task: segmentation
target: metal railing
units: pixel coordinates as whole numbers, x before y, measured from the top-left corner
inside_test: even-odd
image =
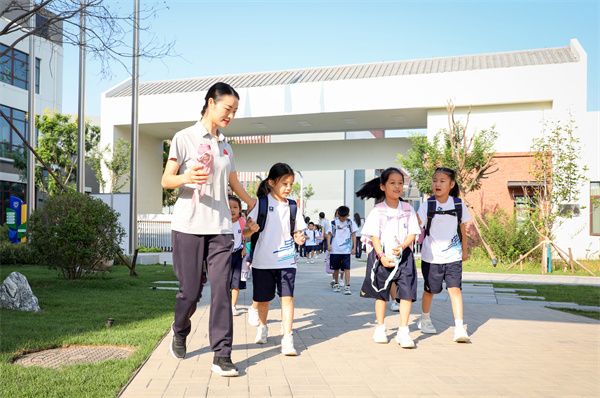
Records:
[[[137,224],[138,236],[138,246],[151,247],[158,247],[165,251],[170,252],[172,251],[171,232],[171,221],[142,220],[138,220]]]

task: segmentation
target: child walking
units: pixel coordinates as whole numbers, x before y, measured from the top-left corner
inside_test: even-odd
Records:
[[[307,263],[313,263],[314,265],[316,255],[318,250],[318,243],[321,239],[321,237],[313,222],[308,222],[308,228],[305,232],[306,244],[305,242],[306,251]]]
[[[358,228],[354,222],[349,217],[350,209],[346,206],[340,206],[336,212],[337,218],[332,222],[331,229],[327,235],[328,249],[331,253],[330,258],[330,269],[334,270],[331,284],[334,292],[340,292],[341,288],[338,281],[340,273],[341,272],[346,283],[344,291],[344,295],[351,295],[350,284],[350,274],[351,262],[350,255],[355,253],[355,245],[356,243],[355,234]]]
[[[258,237],[253,253],[252,265],[253,279],[253,300],[258,303],[259,326],[257,332],[255,343],[262,344],[266,343],[268,334],[267,320],[270,302],[274,299],[276,290],[281,299],[283,337],[281,341],[281,351],[284,355],[297,356],[294,346],[292,331],[294,308],[293,297],[297,264],[294,242],[301,245],[305,242],[304,231],[306,225],[302,214],[298,211],[295,218],[291,219],[291,206],[296,204],[286,198],[291,191],[294,180],[294,171],[288,164],[278,163],[271,167],[267,177],[262,181],[257,190],[257,195],[260,201],[262,197],[267,197],[268,203],[268,209],[263,229]],[[244,236],[249,236],[260,231],[260,227],[255,220],[258,220],[260,204],[257,204],[250,212],[244,232]]]
[[[461,290],[462,284],[462,262],[468,258],[468,254],[464,246],[465,232],[465,222],[472,219],[466,207],[459,198],[459,189],[457,184],[455,171],[449,168],[441,167],[434,172],[432,184],[434,195],[420,207],[417,215],[421,226],[425,229],[425,236],[422,249],[422,270],[424,281],[424,290],[422,300],[422,315],[418,326],[423,333],[435,334],[436,332],[430,317],[430,310],[434,294],[442,292],[442,281],[446,281],[446,287],[450,297],[455,321],[454,342],[469,342],[470,338],[463,324],[463,306]]]
[[[415,211],[409,204],[400,200],[403,192],[404,178],[399,169],[391,167],[383,171],[379,177],[365,183],[355,195],[362,198],[375,198],[377,202],[382,199],[369,214],[362,230],[362,235],[367,244],[367,266],[365,279],[361,291],[361,297],[376,299],[375,308],[377,323],[373,336],[375,343],[387,343],[387,332],[384,320],[386,307],[394,281],[396,286],[395,300],[399,301],[400,325],[395,341],[404,348],[412,348],[416,346],[410,336],[408,322],[413,301],[417,300],[417,275],[411,245],[420,230]]]
[[[231,284],[232,310],[232,316],[239,316],[240,314],[236,307],[240,289],[246,289],[246,280],[242,276],[242,270],[243,260],[246,254],[242,232],[245,225],[245,220],[240,217],[241,211],[241,200],[234,196],[229,196],[229,205],[231,210],[231,214],[233,226],[233,233],[234,239],[233,250],[231,260],[232,275]]]

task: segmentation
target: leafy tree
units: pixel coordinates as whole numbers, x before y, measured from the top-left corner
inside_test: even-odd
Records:
[[[455,106],[452,101],[448,101],[447,106],[449,128],[438,131],[431,142],[427,140],[426,136],[414,135],[410,138],[413,145],[406,156],[399,155],[396,161],[401,164],[415,182],[420,192],[432,195],[431,179],[436,168],[441,167],[453,168],[456,172],[456,178],[462,200],[469,209],[471,214],[473,223],[488,253],[495,264],[495,257],[491,248],[482,235],[480,224],[487,228],[484,220],[478,217],[472,206],[466,198],[467,194],[481,188],[481,179],[498,170],[492,170],[494,163],[493,158],[495,154],[494,145],[498,135],[493,125],[487,130],[481,130],[471,135],[467,134],[467,130],[471,108],[467,114],[467,119],[464,125],[459,121],[455,120]]]
[[[162,201],[163,207],[167,207],[174,206],[178,196],[178,189],[168,189],[162,188]],[[163,173],[167,162],[171,144],[171,140],[164,140],[163,143]]]
[[[129,181],[130,161],[130,154],[131,146],[129,142],[122,139],[118,139],[111,152],[109,144],[104,149],[94,148],[88,157],[87,162],[94,171],[102,192],[105,189],[107,182],[110,182],[111,189],[111,193],[118,193],[123,186]],[[103,165],[109,172],[108,180],[103,177],[102,170]]]
[[[36,150],[44,162],[49,166],[60,181],[66,186],[75,189],[73,185],[76,181],[77,173],[77,150],[78,132],[77,119],[71,121],[71,115],[56,112],[50,113],[47,109],[44,114],[36,116],[36,126],[40,136],[38,140]],[[86,120],[85,129],[85,147],[86,153],[97,147],[100,137],[100,127],[91,125]],[[57,182],[52,179],[48,179],[48,187],[44,186],[42,169],[36,166],[35,175],[35,182],[41,191],[54,195],[62,191]],[[21,171],[21,180],[26,181],[27,165],[27,158],[24,151],[12,152],[12,157],[15,161],[14,166]]]
[[[588,165],[581,165],[581,147],[580,140],[576,135],[577,127],[573,117],[570,113],[568,119],[565,124],[560,121],[551,122],[545,119],[542,120],[542,133],[540,138],[534,138],[531,148],[533,154],[534,162],[530,170],[530,174],[538,186],[530,192],[525,190],[525,194],[531,202],[537,204],[537,212],[529,214],[529,220],[536,230],[542,241],[536,247],[543,246],[543,252],[542,274],[546,272],[545,264],[548,244],[568,264],[568,254],[555,243],[556,232],[565,221],[572,218],[574,214],[574,207],[568,205],[578,203],[580,196],[580,188],[588,179],[585,174],[589,171]],[[583,269],[595,275],[581,264],[575,260]],[[518,259],[510,268],[522,259]]]
[[[302,196],[300,193],[301,187],[300,183],[296,182],[292,185],[292,190],[289,196],[294,199],[300,200],[301,198],[304,202],[304,208],[305,210],[308,202],[308,201],[315,193],[313,189],[312,184],[308,184],[308,186],[304,186],[304,192]]]

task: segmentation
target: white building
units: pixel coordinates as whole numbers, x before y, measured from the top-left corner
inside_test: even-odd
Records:
[[[19,131],[29,140],[27,136],[28,87],[29,49],[29,39],[24,39],[0,59],[0,107]],[[35,50],[36,87],[35,106],[36,114],[41,114],[47,109],[51,112],[55,110],[60,112],[62,107],[62,92],[63,50],[62,46],[42,36],[34,36]],[[0,117],[0,183],[1,223],[4,223],[4,217],[10,196],[18,197],[26,202],[26,184],[19,179],[19,171],[13,167],[14,161],[9,157],[9,153],[26,148],[16,133],[12,132],[4,118]],[[12,33],[0,37],[0,53],[4,52],[22,33]],[[7,25],[10,15],[0,16],[0,29]],[[36,15],[36,23],[42,26],[45,22],[45,15]],[[63,27],[55,25],[52,34],[56,36]],[[7,1],[0,1],[0,10],[4,10]],[[40,34],[51,34],[46,31]]]
[[[141,83],[139,103],[140,143],[138,211],[142,213],[161,213],[162,142],[198,120],[206,91],[212,84],[221,81],[231,84],[240,94],[240,107],[235,121],[223,132],[227,136],[271,135],[271,143],[234,145],[238,171],[258,172],[268,170],[273,163],[283,161],[302,172],[304,185],[312,184],[316,193],[308,204],[306,214],[314,218],[313,211],[323,210],[330,219],[335,208],[344,203],[364,215],[371,208],[352,199],[360,184],[374,175],[374,170],[394,166],[397,154],[406,154],[411,142],[397,131],[422,130],[431,138],[440,128],[447,127],[446,101],[453,99],[457,107],[457,115],[464,114],[469,106],[473,106],[469,126],[473,129],[487,129],[494,124],[500,136],[496,144],[497,153],[507,154],[528,152],[534,137],[539,135],[541,118],[564,120],[570,111],[577,122],[584,149],[583,161],[590,167],[590,182],[581,187],[581,214],[564,225],[558,244],[564,247],[571,247],[576,257],[585,257],[587,249],[600,250],[600,208],[591,216],[589,204],[592,194],[600,196],[600,149],[598,112],[586,112],[587,54],[574,38],[567,47],[476,55],[221,76]],[[102,99],[102,145],[111,144],[118,138],[130,139],[131,89],[127,80],[105,92]],[[504,198],[497,201],[514,200],[515,190],[508,181],[501,181]]]

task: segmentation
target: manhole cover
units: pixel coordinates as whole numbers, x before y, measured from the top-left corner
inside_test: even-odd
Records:
[[[78,346],[74,347],[62,348],[48,350],[27,354],[14,361],[15,364],[19,364],[25,366],[35,366],[48,367],[57,369],[64,365],[72,365],[86,363],[95,363],[111,359],[126,359],[134,352],[134,348],[103,346]]]

